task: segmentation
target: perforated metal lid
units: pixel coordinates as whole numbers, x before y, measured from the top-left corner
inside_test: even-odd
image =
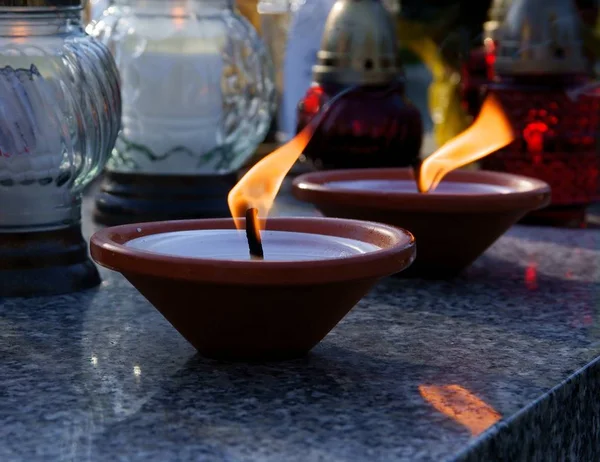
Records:
[[[338,0],[334,5],[328,17],[323,36],[317,62],[313,69],[314,80],[319,83],[360,84],[386,84],[397,78],[401,71],[401,65],[398,54],[395,24],[391,15],[379,0]]]
[[[501,75],[536,74],[562,74],[585,73],[588,68],[584,55],[581,34],[581,22],[575,6],[571,0],[514,0],[503,22],[496,33],[499,42],[495,65],[497,73]]]

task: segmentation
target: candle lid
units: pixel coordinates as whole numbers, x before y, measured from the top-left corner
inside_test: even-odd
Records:
[[[515,0],[510,7],[504,21],[495,34],[499,42],[495,65],[497,73],[501,75],[548,74],[578,74],[587,72],[588,66],[583,53],[583,44],[581,38],[580,20],[572,0]]]
[[[368,84],[387,84],[397,79],[401,72],[401,65],[398,54],[395,26],[390,14],[379,0],[338,0],[334,5],[327,19],[320,49],[317,55],[317,62],[313,69],[313,80],[318,83],[331,83],[349,85]]]
[[[6,0],[1,3],[1,9],[9,9],[14,11],[25,10],[29,12],[33,10],[44,10],[46,11],[54,9],[59,10],[68,9],[75,10],[82,9],[84,3],[87,3],[87,0]]]

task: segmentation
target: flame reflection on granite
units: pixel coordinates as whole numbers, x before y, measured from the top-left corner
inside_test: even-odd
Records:
[[[439,386],[433,385],[419,385],[419,391],[424,400],[431,404],[436,410],[449,417],[470,430],[473,436],[477,436],[500,420],[503,417],[492,407],[463,387],[459,385],[452,384]]]

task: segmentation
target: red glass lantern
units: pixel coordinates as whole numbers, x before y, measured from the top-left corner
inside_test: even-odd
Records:
[[[600,163],[598,132],[600,125],[600,94],[589,93],[572,98],[568,96],[564,82],[555,81],[553,85],[541,85],[538,79],[527,80],[517,79],[510,81],[505,80],[490,84],[488,89],[498,97],[512,122],[517,138],[511,145],[482,160],[481,166],[486,169],[504,171],[538,178],[548,183],[552,189],[552,206],[535,214],[530,221],[546,221],[557,224],[580,224],[584,222],[586,206],[599,199]],[[572,81],[573,86],[581,85]]]
[[[404,84],[399,81],[385,86],[364,86],[341,99],[315,133],[304,153],[317,169],[392,167],[402,167],[416,164],[421,148],[423,129],[419,111],[404,96]],[[312,86],[298,106],[298,131],[305,127],[328,100],[342,89],[339,85],[325,84]]]
[[[546,0],[544,9],[540,11],[534,0],[515,0],[515,13],[508,16],[513,22],[501,25],[496,65],[497,77],[487,85],[487,91],[496,95],[502,104],[515,130],[516,138],[513,143],[481,161],[482,168],[520,174],[541,179],[552,187],[552,206],[530,215],[526,221],[562,225],[584,225],[586,206],[599,199],[600,161],[600,91],[583,91],[592,80],[587,74],[590,66],[583,56],[576,10],[570,1]]]
[[[344,89],[354,85],[359,88],[345,96],[336,103],[314,134],[304,153],[316,168],[332,169],[341,168],[395,167],[415,165],[419,156],[423,135],[422,121],[419,110],[406,98],[401,66],[399,61],[394,23],[390,15],[379,1],[367,0],[338,0],[328,17],[317,62],[313,69],[314,83],[298,106],[298,131],[302,130],[321,109],[328,100]]]

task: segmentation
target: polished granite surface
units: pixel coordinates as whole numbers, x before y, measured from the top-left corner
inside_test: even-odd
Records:
[[[535,435],[550,425],[557,436],[551,439],[577,455],[573,445],[588,432],[598,437],[597,404],[582,402],[600,391],[600,368],[593,361],[600,353],[600,230],[568,230],[515,226],[460,278],[452,281],[385,279],[306,358],[290,362],[252,365],[230,364],[205,360],[118,274],[102,270],[103,286],[83,293],[38,299],[0,299],[0,461],[320,461],[366,461],[511,460],[510,451],[531,446],[537,455],[522,460],[560,460],[550,445],[539,449]],[[315,213],[284,195],[276,211],[282,215]],[[594,412],[589,425],[583,421],[582,407]],[[546,393],[555,386],[563,401]],[[588,364],[587,368],[562,384],[569,376]],[[88,236],[93,227],[85,221]]]

